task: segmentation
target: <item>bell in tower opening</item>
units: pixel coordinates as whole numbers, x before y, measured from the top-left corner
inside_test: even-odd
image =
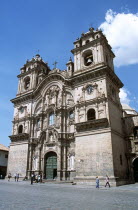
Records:
[[[88,51],[84,53],[84,65],[87,66],[91,65],[93,62],[93,57],[92,52],[93,51],[89,50]]]

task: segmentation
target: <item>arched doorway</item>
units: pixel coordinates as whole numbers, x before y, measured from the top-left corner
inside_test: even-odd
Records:
[[[45,157],[45,169],[46,179],[56,179],[57,175],[57,154],[54,152],[50,152],[46,154]]]
[[[138,182],[138,158],[136,158],[133,163],[134,173],[134,178],[135,182]]]

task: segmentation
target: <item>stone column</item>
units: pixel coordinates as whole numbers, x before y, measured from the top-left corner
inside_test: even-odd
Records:
[[[100,61],[103,62],[104,62],[104,50],[102,45],[100,45],[100,53],[99,51],[100,55],[100,59],[101,57]]]
[[[43,123],[42,116],[40,118],[40,129],[42,132],[43,127]]]
[[[66,113],[64,109],[63,122],[64,132],[66,132]]]
[[[61,112],[63,111],[60,111],[59,115],[60,119],[59,122],[60,120],[60,130],[61,132],[63,128],[62,127],[62,113]]]
[[[103,102],[104,112],[105,118],[107,118],[106,107],[106,102]]]
[[[59,149],[57,163],[57,180],[60,181],[62,177],[60,176],[62,176],[61,173],[61,163],[62,157],[61,156],[62,154],[61,147],[62,149],[61,144],[59,144]]]
[[[66,178],[67,164],[67,149],[65,145],[63,148],[63,180],[66,180],[67,176]]]
[[[28,163],[29,161],[28,166],[28,175],[27,173],[28,179],[29,179],[31,175],[32,167],[32,146],[33,145],[29,144],[29,151],[28,149],[29,153],[29,156]]]
[[[40,145],[38,148],[38,155],[37,166],[37,170],[40,171],[40,164],[41,160],[39,159],[41,159],[40,154],[41,156]]]
[[[42,111],[44,111],[44,101],[45,101],[44,97],[42,97]]]
[[[27,124],[28,124],[27,128],[28,126],[27,132],[28,134],[30,130],[29,121],[29,119]]]
[[[82,95],[84,102],[85,100],[85,89],[83,87],[82,91]]]
[[[87,121],[87,117],[86,106],[84,106],[84,113],[85,117],[84,115],[85,123]]]
[[[66,106],[66,94],[67,93],[63,92],[63,105]]]
[[[48,93],[47,98],[47,103],[49,106],[50,102],[50,97]]]
[[[58,104],[58,91],[56,91],[55,94],[55,105],[57,108]]]
[[[99,114],[98,109],[98,105],[97,102],[95,107],[96,109],[96,117],[95,115],[96,119],[99,119]]]
[[[77,123],[81,122],[80,121],[79,116],[79,108],[77,108]]]
[[[17,93],[20,93],[21,85],[21,79],[20,77],[18,84],[18,89]]]
[[[23,78],[21,78],[20,83],[20,93],[23,92],[24,86],[23,88],[24,85]]]
[[[13,122],[12,131],[12,135],[16,134],[14,132],[15,128],[15,124]]]

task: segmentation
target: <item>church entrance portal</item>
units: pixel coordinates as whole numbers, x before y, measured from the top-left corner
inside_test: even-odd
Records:
[[[57,176],[57,156],[55,152],[50,152],[46,154],[45,159],[45,169],[46,179],[55,179]]]
[[[133,163],[134,171],[134,178],[135,182],[138,182],[138,158],[136,158]]]

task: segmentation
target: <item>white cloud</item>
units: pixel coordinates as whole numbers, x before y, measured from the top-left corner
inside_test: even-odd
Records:
[[[121,103],[124,104],[128,104],[129,106],[130,101],[129,97],[130,93],[127,89],[123,88],[121,88],[120,91],[119,95]]]
[[[130,13],[117,13],[113,11],[111,10],[112,9],[108,10],[105,16],[105,22],[104,22],[98,27],[101,28],[103,32],[106,36],[116,56],[115,61],[115,65],[119,67],[120,66],[125,65],[134,64],[138,63],[138,17],[138,13],[134,14]]]

